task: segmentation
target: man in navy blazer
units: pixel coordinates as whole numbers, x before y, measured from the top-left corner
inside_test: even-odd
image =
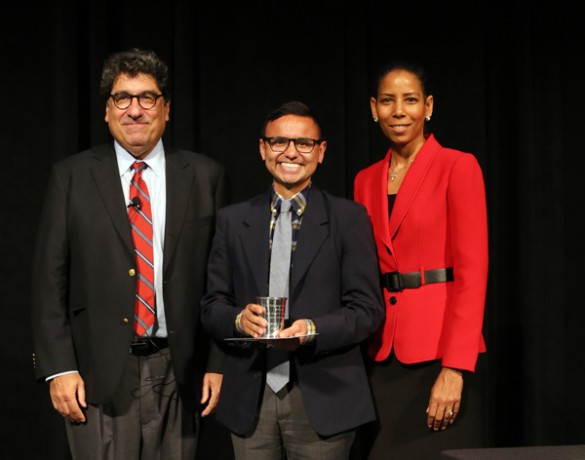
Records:
[[[236,459],[280,459],[284,450],[288,458],[348,459],[357,427],[374,419],[375,413],[360,346],[380,325],[384,317],[374,240],[368,216],[363,205],[321,191],[310,181],[327,148],[315,116],[304,103],[293,101],[281,106],[267,117],[259,142],[260,154],[273,178],[273,184],[267,192],[248,201],[230,206],[219,211],[208,269],[208,290],[202,301],[202,320],[205,328],[226,350],[222,391],[215,418],[231,431]],[[290,200],[293,204],[292,240],[293,246],[287,306],[290,319],[276,340],[257,339],[266,331],[266,321],[261,315],[265,309],[256,303],[256,296],[268,296],[271,233],[281,200]],[[276,393],[266,384],[267,341],[272,346],[282,346],[290,351],[290,381],[284,388]]]
[[[209,343],[200,324],[200,300],[205,287],[207,261],[217,209],[227,202],[223,169],[218,163],[202,155],[163,146],[162,137],[170,112],[169,69],[153,52],[134,49],[111,55],[104,65],[100,89],[106,105],[105,118],[114,142],[91,149],[60,161],[52,168],[40,222],[33,266],[32,307],[35,373],[39,381],[49,381],[51,400],[56,410],[64,417],[73,459],[194,459],[199,417],[215,410],[221,383],[221,353],[208,357]],[[147,186],[152,211],[156,323],[142,336],[133,331],[137,283],[140,278],[128,215],[130,206],[138,205],[128,195],[135,160],[147,164],[141,175]]]

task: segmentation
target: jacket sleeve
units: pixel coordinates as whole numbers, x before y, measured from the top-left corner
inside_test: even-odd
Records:
[[[39,223],[32,265],[31,296],[31,312],[35,362],[35,375],[38,380],[57,373],[77,369],[77,365],[69,322],[67,302],[68,293],[69,251],[67,240],[67,210],[68,192],[63,178],[59,173],[57,167],[53,167],[50,176]]]
[[[484,180],[479,164],[473,155],[467,154],[457,160],[452,169],[447,196],[448,202],[448,224],[451,230],[449,243],[452,251],[455,277],[453,294],[449,300],[442,337],[443,345],[443,365],[466,370],[474,370],[478,352],[484,349],[482,330],[487,285],[488,265],[488,238],[487,211]]]
[[[360,204],[352,203],[353,206],[335,214],[332,220],[332,236],[337,243],[337,255],[340,266],[341,308],[312,318],[319,336],[316,341],[316,351],[319,352],[337,349],[362,342],[375,332],[383,321],[385,313],[379,281],[377,255],[370,220],[364,207]]]

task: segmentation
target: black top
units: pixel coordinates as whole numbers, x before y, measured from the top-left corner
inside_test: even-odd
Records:
[[[389,194],[388,197],[388,215],[390,219],[392,212],[396,197],[396,194]]]

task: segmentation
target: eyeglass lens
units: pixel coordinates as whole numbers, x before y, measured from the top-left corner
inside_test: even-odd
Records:
[[[316,142],[313,139],[305,138],[290,139],[285,137],[274,137],[269,139],[269,144],[273,151],[278,152],[283,152],[288,148],[291,141],[295,144],[294,145],[298,152],[303,153],[311,153],[314,148]]]
[[[137,95],[131,95],[122,91],[121,93],[117,93],[111,96],[117,108],[124,109],[129,108],[134,98],[137,98],[140,106],[144,109],[150,109],[154,107],[158,99],[159,95],[149,92],[145,92],[141,94]]]

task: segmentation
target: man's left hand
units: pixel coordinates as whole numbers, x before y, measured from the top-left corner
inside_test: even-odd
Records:
[[[217,406],[219,399],[223,374],[215,373],[205,373],[203,380],[201,404],[207,404],[206,408],[202,411],[201,416],[204,417],[214,412]]]

